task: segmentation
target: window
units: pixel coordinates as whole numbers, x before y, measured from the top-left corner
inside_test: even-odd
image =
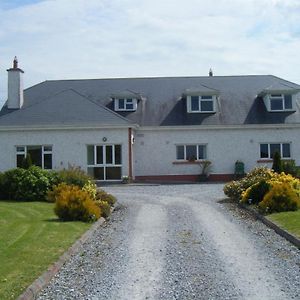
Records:
[[[282,158],[291,158],[290,147],[290,143],[273,143],[267,144],[269,143],[263,143],[265,144],[260,144],[260,158],[265,159],[272,159],[274,155],[275,152],[278,152]]]
[[[87,159],[88,171],[89,175],[95,179],[104,181],[109,180],[121,180],[122,166],[122,151],[121,145],[87,145]]]
[[[187,101],[188,99],[188,112],[203,112],[201,113],[210,112],[215,112],[214,103],[215,96],[203,95],[201,96],[188,96]]]
[[[29,154],[31,158],[32,164],[40,167],[44,169],[52,169],[52,146],[48,145],[42,146],[44,145],[30,145],[26,146],[16,146],[16,163],[17,167],[22,167],[23,163],[23,161],[28,154]]]
[[[179,160],[185,160],[192,161],[206,159],[206,145],[177,145],[176,148],[176,159]]]
[[[137,108],[137,100],[132,98],[118,98],[120,99],[115,99],[115,111],[135,111]]]
[[[270,102],[270,110],[273,111],[278,111],[291,110],[293,109],[292,100],[292,95],[288,94],[284,95],[285,94],[272,94],[269,96]]]

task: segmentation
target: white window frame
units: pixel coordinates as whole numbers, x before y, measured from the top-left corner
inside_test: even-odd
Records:
[[[117,143],[119,144],[88,144],[86,145],[86,149],[88,149],[88,146],[93,146],[94,164],[88,164],[88,161],[87,164],[87,170],[88,168],[99,167],[103,167],[104,169],[104,180],[102,180],[96,179],[99,181],[116,181],[116,182],[121,180],[123,172],[123,166],[122,162],[123,158],[123,153],[122,151],[123,147],[122,143]],[[106,167],[120,167],[121,169],[121,178],[112,180],[111,179],[107,180],[106,177]],[[121,146],[121,163],[116,165],[115,160],[115,146]],[[112,146],[112,162],[110,163],[106,163],[106,147],[110,147],[108,146]],[[102,146],[103,148],[102,159],[102,163],[100,164],[97,163],[97,146]]]
[[[216,98],[218,98],[214,95],[188,95],[187,98],[187,112],[190,113],[215,113],[216,111]],[[203,101],[212,101],[213,110],[201,110],[201,102]],[[198,100],[199,110],[193,110],[192,107],[192,97],[198,97]],[[211,97],[211,100],[209,99],[203,99],[203,97]]]
[[[195,161],[203,161],[207,160],[207,144],[202,144],[202,143],[200,144],[175,144],[176,157],[176,161],[189,161],[186,156],[186,147],[189,146],[196,146],[196,157]],[[178,159],[177,156],[177,147],[179,146],[183,146],[184,148],[184,158],[182,159]],[[205,148],[205,157],[201,159],[197,158],[199,157],[199,146],[204,146]]]
[[[52,162],[52,168],[50,169],[45,169],[47,170],[51,170],[53,169],[53,145],[16,145],[16,159],[17,157],[17,155],[24,155],[24,158],[26,158],[27,154],[27,147],[41,147],[42,149],[42,169],[44,169],[44,155],[47,154],[51,154],[52,156],[51,158]],[[51,147],[51,150],[45,150],[45,147]],[[19,150],[18,152],[18,148],[22,148],[25,149],[21,151]],[[17,165],[17,160],[16,161],[16,167]]]
[[[292,111],[296,110],[294,108],[294,101],[293,96],[294,95],[290,94],[277,93],[267,94],[267,107],[269,112],[279,112]],[[282,102],[282,109],[272,109],[271,103],[273,99],[274,101],[275,99],[283,101]],[[290,108],[286,108],[285,97],[286,95],[290,95],[291,97],[291,101],[292,107]]]
[[[123,97],[125,98],[119,97],[121,98],[116,98],[114,102],[114,107],[115,111],[136,111],[137,109],[137,99],[135,98],[129,98]],[[124,108],[120,108],[119,100],[124,100]],[[127,108],[128,103],[133,105],[133,108]]]
[[[261,160],[272,160],[273,158],[271,156],[271,145],[276,144],[280,144],[280,155],[281,159],[291,159],[292,157],[292,151],[291,142],[263,142],[259,143],[259,156]],[[268,146],[268,157],[261,157],[261,145],[264,145],[262,144],[267,144]],[[289,148],[290,156],[288,157],[283,157],[283,145],[285,144],[289,144],[290,150]]]

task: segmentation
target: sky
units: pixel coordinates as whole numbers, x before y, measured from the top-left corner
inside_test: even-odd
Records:
[[[167,76],[206,76],[211,67],[215,75],[225,76],[229,75],[272,74],[300,84],[300,0],[133,0],[0,0],[0,107],[7,98],[7,69],[11,67],[14,56],[18,57],[19,65],[24,71],[24,84],[25,88],[46,80],[61,79]]]

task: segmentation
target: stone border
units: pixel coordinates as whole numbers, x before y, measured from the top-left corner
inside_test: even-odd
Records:
[[[78,251],[79,247],[87,241],[94,233],[98,228],[102,226],[105,220],[102,216],[96,223],[92,225],[90,229],[83,234],[56,262],[52,265],[25,290],[16,300],[34,300],[37,296],[40,291],[47,286],[50,281],[58,272],[65,263],[69,260],[72,255]]]
[[[247,211],[257,219],[258,219],[262,222],[267,226],[272,229],[278,234],[283,237],[288,241],[294,245],[299,249],[300,249],[300,239],[281,228],[277,225],[253,209],[245,205],[240,203],[239,206]]]

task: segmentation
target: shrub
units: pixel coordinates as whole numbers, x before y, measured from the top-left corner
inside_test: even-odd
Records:
[[[49,202],[55,203],[57,198],[58,198],[61,192],[68,188],[69,184],[68,186],[65,182],[61,183],[52,187],[52,189],[47,192],[46,199]]]
[[[58,172],[59,183],[60,182],[64,182],[67,184],[71,185],[75,185],[81,187],[81,188],[91,180],[91,179],[87,174],[87,173],[83,171],[80,167],[71,166],[70,165],[68,169],[64,169]]]
[[[271,190],[264,196],[263,200],[259,204],[259,208],[261,212],[265,213],[269,213],[287,211],[293,211],[297,210],[300,206],[300,200],[299,196],[295,191],[290,185],[289,183],[285,182],[277,182],[273,184]]]
[[[274,171],[274,172],[278,173],[282,172],[282,164],[280,154],[277,150],[274,154],[273,159],[273,163],[272,168]]]
[[[262,180],[254,184],[248,188],[242,193],[242,197],[241,202],[249,204],[257,204],[261,201],[262,201],[265,195],[270,189],[270,185],[266,180]]]
[[[295,165],[295,161],[293,160],[289,160],[287,161],[282,161],[282,172],[287,173],[285,174],[290,174],[295,177],[300,177],[300,175],[299,168]]]
[[[97,188],[96,184],[94,184],[90,179],[83,187],[82,189],[90,194],[90,195],[93,200],[96,200]]]
[[[66,221],[76,220],[81,221],[88,222],[92,222],[96,220],[100,217],[101,213],[99,206],[97,206],[96,202],[92,200],[88,192],[84,191],[80,187],[73,185],[65,185],[64,187],[60,186],[61,189],[56,198],[55,206],[54,210],[56,214],[61,220]]]
[[[248,188],[257,183],[263,180],[265,180],[265,181],[269,179],[273,176],[273,172],[269,169],[265,167],[258,167],[256,168],[255,168],[250,172],[243,178],[237,181],[234,181],[230,182],[225,185],[223,190],[225,194],[226,195],[231,198],[237,201],[241,200],[242,194],[242,193],[246,191]]]
[[[97,200],[95,201],[98,207],[100,208],[101,212],[101,216],[105,218],[108,218],[109,217],[111,213],[111,208],[107,201],[101,201]]]
[[[7,199],[21,201],[44,201],[46,197],[47,192],[57,181],[57,176],[55,172],[44,170],[36,166],[32,166],[28,169],[17,168],[9,170],[4,173],[2,177],[2,188],[2,199]]]
[[[22,168],[25,169],[29,169],[32,165],[32,161],[31,156],[28,152],[26,156],[26,157],[23,158],[22,164]]]
[[[96,195],[96,200],[99,201],[104,201],[108,203],[112,208],[116,202],[116,198],[112,195],[108,193],[101,189],[98,189]]]

